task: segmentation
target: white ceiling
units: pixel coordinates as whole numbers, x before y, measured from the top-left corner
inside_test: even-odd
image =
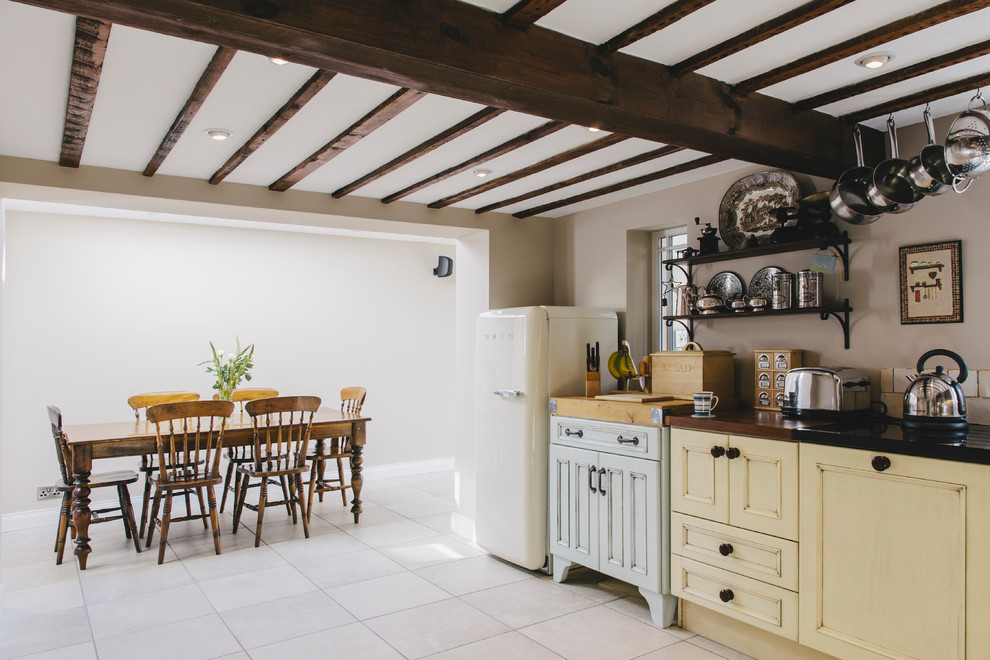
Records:
[[[81,165],[142,172],[215,51],[215,46],[113,25]],[[71,61],[75,20],[74,16],[0,0],[0,90],[0,155],[51,161],[59,160]],[[207,180],[315,71],[294,63],[278,67],[262,56],[239,51],[158,173]],[[340,74],[225,181],[266,187],[392,94],[397,87]],[[927,0],[859,0],[706,67],[698,73],[732,84],[940,3]],[[330,193],[481,109],[480,104],[430,94],[296,185],[293,189]],[[719,0],[667,28],[624,48],[623,52],[670,65],[807,2],[803,0]],[[544,118],[508,112],[351,194],[379,199],[545,123]],[[661,0],[611,0],[603,12],[601,0],[568,0],[536,24],[593,43],[603,42],[668,4]],[[985,9],[872,49],[895,52],[893,63],[881,72],[907,66],[990,37],[990,9]],[[630,139],[453,205],[474,209],[593,170],[661,146],[645,140]],[[840,115],[990,70],[990,55],[819,108],[830,114]],[[791,102],[880,74],[854,65],[854,56],[760,91]],[[484,164],[497,177],[606,135],[571,126]],[[685,151],[502,208],[496,212],[513,213],[676,165],[704,154]],[[543,217],[556,217],[748,166],[740,161],[729,161],[544,213]],[[467,171],[404,198],[424,205],[481,183]],[[965,109],[972,92],[931,103],[934,116],[953,115]],[[898,127],[921,122],[921,106],[894,113]],[[471,3],[500,13],[515,4],[515,0],[475,0]],[[220,143],[205,137],[209,127],[233,131],[232,139]],[[885,117],[876,117],[863,124],[883,129]]]

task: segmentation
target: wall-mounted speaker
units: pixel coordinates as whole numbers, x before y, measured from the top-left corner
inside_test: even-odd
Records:
[[[433,274],[438,277],[447,277],[451,275],[453,271],[453,262],[451,258],[446,256],[439,256],[438,265],[437,267],[433,269]]]

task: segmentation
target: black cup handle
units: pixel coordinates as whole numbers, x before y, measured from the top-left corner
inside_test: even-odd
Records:
[[[943,356],[948,357],[956,362],[959,367],[959,375],[956,382],[963,383],[968,378],[968,369],[962,357],[955,352],[945,349],[933,349],[923,354],[916,365],[918,373],[923,373],[925,362],[930,358],[936,356]]]

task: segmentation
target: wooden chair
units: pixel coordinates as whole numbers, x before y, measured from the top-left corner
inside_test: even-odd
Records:
[[[225,422],[234,410],[234,403],[227,401],[188,401],[155,405],[148,408],[146,413],[149,421],[155,424],[157,453],[160,469],[151,479],[155,490],[146,544],[150,548],[156,526],[160,528],[160,541],[158,564],[163,564],[170,522],[209,518],[213,533],[216,554],[221,554],[219,525],[214,486],[222,481],[219,468]],[[205,488],[210,512],[195,515],[188,511],[186,516],[173,518],[171,513],[173,496],[194,491],[201,495]],[[164,509],[158,517],[164,494]]]
[[[311,517],[314,494],[318,494],[320,502],[323,502],[323,492],[341,491],[343,506],[347,505],[346,489],[351,488],[351,484],[346,483],[344,475],[344,460],[352,457],[349,437],[329,439],[329,447],[325,446],[325,441],[321,439],[317,440],[316,449],[307,458],[311,463],[307,516],[307,520]],[[343,388],[340,392],[341,411],[360,415],[366,396],[366,388],[357,386]],[[326,460],[336,460],[338,478],[330,479],[324,478]]]
[[[74,480],[71,473],[71,455],[68,444],[62,425],[62,415],[60,409],[54,406],[47,406],[60,469],[61,479],[56,482],[55,487],[62,495],[55,548],[57,565],[62,563],[66,538],[71,526],[73,539],[76,535],[70,518],[74,484]],[[91,524],[114,521],[123,520],[125,536],[133,541],[136,551],[140,552],[140,545],[132,507],[127,486],[137,481],[139,475],[130,469],[112,472],[91,474],[89,488],[117,487],[119,507],[92,510]],[[118,511],[120,515],[104,515]]]
[[[249,401],[244,408],[251,415],[254,432],[253,445],[253,461],[238,468],[242,475],[240,490],[235,501],[234,530],[236,534],[244,507],[258,512],[255,536],[255,548],[260,545],[265,507],[289,503],[294,525],[302,517],[305,538],[309,538],[302,475],[307,470],[306,459],[313,415],[320,406],[321,398],[313,396],[279,397]],[[287,500],[268,501],[268,481],[272,479],[289,479],[294,489],[290,488]],[[251,478],[259,479],[260,493],[257,506],[245,503]]]
[[[154,405],[169,403],[193,401],[199,400],[200,396],[197,392],[181,391],[163,391],[138,394],[129,397],[127,402],[134,411],[136,421],[140,419],[140,411]],[[141,514],[139,525],[139,536],[144,537],[148,517],[152,485],[151,476],[158,471],[158,466],[154,463],[154,455],[146,455],[141,458],[140,472],[144,474],[144,485]],[[191,504],[187,496],[186,503],[187,511],[191,513]],[[200,505],[201,513],[205,513],[204,505],[200,497]]]
[[[219,511],[223,512],[229,491],[234,493],[235,499],[240,485],[241,473],[236,471],[236,468],[253,460],[250,446],[227,447],[227,466],[224,479],[223,490]],[[240,412],[244,413],[244,402],[266,398],[279,397],[279,393],[276,389],[264,388],[240,388],[233,391],[231,401],[240,404]],[[284,496],[288,500],[288,495],[283,485]],[[214,400],[219,400],[219,394],[214,394]],[[230,484],[233,478],[234,484]]]

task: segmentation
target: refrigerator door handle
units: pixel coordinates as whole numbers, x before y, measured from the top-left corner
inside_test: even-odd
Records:
[[[514,398],[522,396],[522,391],[514,390],[496,390],[492,393],[497,396],[509,398]]]
[[[592,481],[594,475],[596,474],[597,470],[596,466],[592,465],[589,469],[588,478],[588,482],[591,493],[597,493],[597,490],[595,486]]]

